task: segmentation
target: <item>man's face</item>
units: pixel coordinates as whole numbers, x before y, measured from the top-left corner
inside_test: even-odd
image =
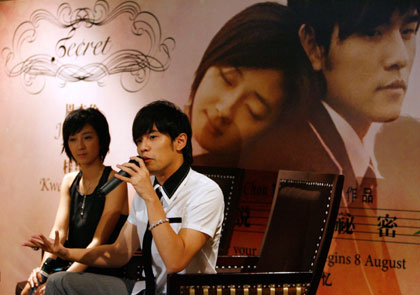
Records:
[[[340,42],[338,35],[339,31],[338,25],[334,28],[329,52],[322,65],[322,69],[327,82],[327,95],[325,100],[352,125],[357,124],[369,124],[375,122],[386,122],[398,119],[402,103],[406,92],[408,80],[415,54],[417,25],[416,11],[412,10],[402,15],[397,12],[393,14],[389,23],[377,27],[366,34],[355,33]]]
[[[176,171],[179,166],[180,155],[183,154],[177,151],[175,140],[173,142],[169,135],[159,132],[155,125],[151,131],[136,140],[138,154],[143,157],[146,166],[151,174],[157,176],[169,176]]]

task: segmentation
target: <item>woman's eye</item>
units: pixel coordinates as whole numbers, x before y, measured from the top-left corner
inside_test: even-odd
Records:
[[[233,87],[237,84],[239,83],[241,77],[241,73],[239,69],[232,67],[228,67],[230,68],[219,68],[219,72],[220,76],[224,82],[228,85]]]
[[[252,98],[247,101],[246,105],[249,113],[254,120],[259,121],[264,120],[269,114],[270,110],[268,106],[260,101],[258,98]]]
[[[265,116],[264,112],[263,112],[256,110],[252,109],[249,105],[248,108],[248,110],[251,116],[254,120],[259,121],[263,120],[265,117]]]
[[[220,70],[220,74],[221,78],[225,81],[224,82],[230,86],[234,85],[233,84],[227,77],[223,72],[224,71]]]
[[[256,113],[251,110],[250,109],[250,113],[253,118],[258,121],[260,121],[264,119],[264,116],[258,113]]]
[[[247,105],[248,111],[253,119],[257,121],[260,121],[265,119],[268,113],[268,111],[265,107],[259,106],[255,106],[248,104]]]

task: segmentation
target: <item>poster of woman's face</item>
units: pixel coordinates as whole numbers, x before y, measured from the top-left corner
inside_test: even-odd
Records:
[[[269,69],[260,69],[225,67],[210,67],[204,76],[193,99],[191,110],[191,121],[194,137],[200,145],[210,153],[225,154],[232,156],[240,152],[243,146],[255,140],[275,122],[280,114],[284,93],[282,86],[283,73],[277,70]]]
[[[248,7],[231,17],[217,32],[211,40],[203,55],[195,73],[195,78],[192,83],[189,104],[186,110],[190,117],[195,140],[204,151],[195,158],[196,164],[203,165],[220,165],[225,166],[238,165],[241,153],[250,145],[254,143],[279,121],[286,106],[293,100],[295,105],[299,100],[298,82],[293,81],[303,64],[304,55],[299,44],[297,33],[298,26],[296,20],[285,6],[277,3],[258,3]]]

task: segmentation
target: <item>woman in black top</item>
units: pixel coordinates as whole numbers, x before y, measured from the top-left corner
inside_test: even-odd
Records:
[[[111,167],[104,166],[103,162],[109,150],[110,138],[107,120],[101,112],[92,108],[74,110],[68,114],[63,124],[63,149],[71,161],[74,160],[78,165],[81,171],[70,173],[64,176],[60,191],[60,200],[55,221],[50,235],[53,239],[55,231],[59,231],[61,243],[73,248],[84,248],[106,243],[112,243],[116,238],[128,214],[127,184],[123,183],[109,193],[106,197],[95,192],[116,173]],[[76,272],[81,272],[85,271],[118,275],[118,270],[93,269],[79,263],[71,263],[56,260],[60,266],[68,266],[67,271]],[[45,284],[38,286],[38,279],[41,279],[39,266],[31,272],[27,283],[21,294],[28,294],[32,287],[37,286],[35,294],[43,294],[45,290]],[[42,259],[42,263],[52,254],[46,253]]]

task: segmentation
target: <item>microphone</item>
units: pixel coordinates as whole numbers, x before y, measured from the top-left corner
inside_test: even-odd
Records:
[[[106,195],[109,193],[119,185],[122,181],[122,180],[113,177],[101,187],[99,189],[97,193],[101,195]],[[121,170],[117,173],[120,175],[126,177],[130,177],[130,175],[126,172],[122,170]],[[133,163],[139,166],[138,162],[134,160],[130,160],[129,163]],[[139,158],[144,159],[140,156],[136,156]]]
[[[55,268],[56,260],[50,257],[46,259],[42,266],[40,271],[41,275],[41,280],[38,280],[39,284],[40,285],[46,282],[46,281],[51,273],[53,273]],[[38,287],[34,286],[29,292],[30,295],[32,295],[36,289]]]

